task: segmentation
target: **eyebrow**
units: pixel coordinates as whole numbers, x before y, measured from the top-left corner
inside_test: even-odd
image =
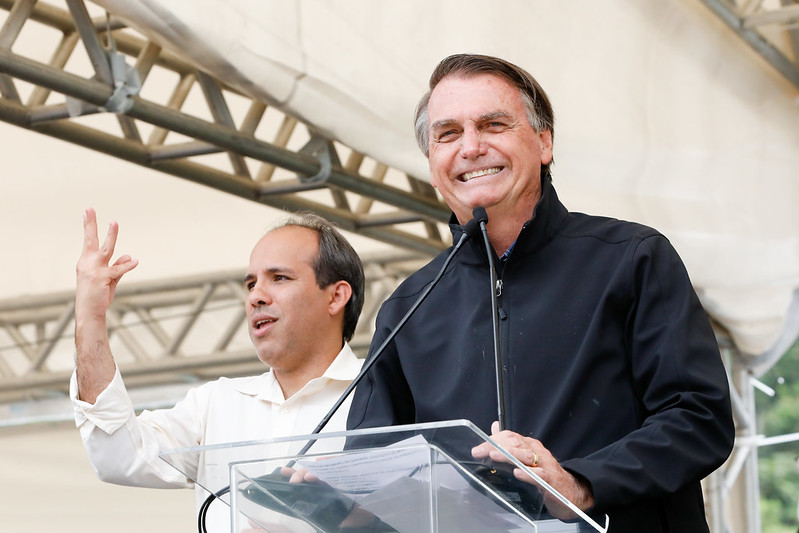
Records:
[[[283,266],[273,266],[275,267],[270,267],[263,270],[266,274],[283,273],[294,275],[294,272],[291,268]],[[242,283],[245,284],[248,282],[252,281],[256,278],[256,274],[249,273],[243,278]]]
[[[512,115],[506,112],[502,111],[495,111],[497,112],[488,113],[481,115],[478,120],[480,122],[485,122],[493,120],[499,118],[503,118],[512,119],[513,117]]]
[[[434,122],[431,126],[432,130],[445,128],[453,125],[457,125],[459,123],[453,119],[445,119]]]
[[[513,119],[513,116],[507,112],[503,111],[494,111],[496,112],[485,113],[478,116],[476,122],[481,123],[490,121],[499,118]],[[434,130],[448,127],[460,124],[456,119],[443,119],[433,123],[430,128]]]

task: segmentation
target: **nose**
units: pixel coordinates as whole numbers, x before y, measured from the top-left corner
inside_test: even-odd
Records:
[[[265,288],[261,283],[256,283],[249,292],[247,297],[247,301],[250,306],[255,307],[269,304],[271,300],[268,292]]]
[[[474,159],[485,153],[485,147],[480,133],[477,129],[472,127],[464,130],[461,137],[461,157],[468,159]]]

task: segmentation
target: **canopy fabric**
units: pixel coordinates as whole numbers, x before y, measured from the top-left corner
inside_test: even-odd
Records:
[[[195,0],[191,2],[176,0],[94,0],[98,4],[179,55],[244,92],[291,112],[340,141],[423,180],[427,176],[427,163],[413,141],[412,113],[435,63],[450,53],[471,52],[499,55],[526,68],[540,81],[552,99],[556,115],[554,182],[566,206],[572,209],[642,222],[661,230],[681,253],[707,312],[727,330],[756,373],[765,372],[799,335],[799,149],[799,112],[796,90],[754,54],[697,1],[580,0],[564,3],[541,0],[494,2],[471,0],[376,2],[365,0]]]

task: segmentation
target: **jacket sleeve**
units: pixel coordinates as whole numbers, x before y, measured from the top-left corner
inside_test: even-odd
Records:
[[[155,488],[186,488],[194,486],[190,479],[195,479],[197,466],[190,461],[179,465],[181,472],[158,457],[161,450],[197,446],[203,429],[196,414],[202,402],[196,393],[191,393],[173,408],[154,411],[145,411],[137,417],[118,369],[110,385],[98,397],[93,405],[77,399],[77,384],[74,372],[70,384],[70,391],[75,419],[91,464],[100,480],[116,484]]]
[[[654,235],[642,239],[631,254],[629,279],[632,305],[625,322],[626,354],[638,400],[644,412],[641,427],[617,441],[585,457],[564,461],[563,467],[589,480],[592,486],[597,509],[606,509],[675,492],[691,483],[696,483],[723,463],[732,449],[734,432],[727,377],[709,321],[694,291],[682,262],[664,236]]]
[[[347,430],[415,423],[414,401],[401,367],[395,345],[392,341],[386,348],[355,390],[347,422]],[[396,322],[390,316],[391,299],[383,304],[376,321],[376,329],[366,364],[376,356],[376,349],[381,346]]]

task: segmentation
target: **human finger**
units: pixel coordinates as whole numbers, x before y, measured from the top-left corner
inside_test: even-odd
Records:
[[[83,214],[84,240],[84,250],[96,250],[99,246],[96,221],[96,214],[93,208],[90,207],[85,210]]]
[[[492,431],[491,438],[496,444],[505,449],[514,446],[518,446],[520,436],[513,432],[506,430],[500,431],[498,422],[492,422]],[[505,462],[510,462],[507,457],[488,441],[477,446],[472,449],[472,455],[476,458],[490,458],[494,460]]]
[[[289,480],[292,483],[300,483],[305,482],[314,483],[319,481],[318,478],[306,469],[300,468],[293,472]]]
[[[109,225],[107,234],[100,250],[100,254],[107,260],[109,261],[114,252],[118,235],[119,227],[117,221],[111,221]]]
[[[488,457],[490,450],[494,447],[488,443],[483,443],[479,445],[472,448],[471,452],[473,457],[478,459],[482,459]]]
[[[498,446],[527,466],[533,468],[540,468],[545,458],[551,457],[551,453],[537,440],[508,430],[500,431],[496,424],[492,426],[493,431],[491,438]],[[480,458],[487,457],[496,462],[511,462],[507,455],[489,443],[485,443],[473,449],[473,456]]]
[[[494,446],[487,442],[479,445],[471,449],[472,456],[476,458],[481,459],[488,457],[492,449],[494,449]],[[498,421],[494,421],[491,426],[491,433],[492,439],[499,431],[499,425]]]
[[[128,255],[123,255],[116,260],[114,264],[110,268],[110,277],[113,279],[118,279],[128,272],[134,269],[138,264],[138,260],[133,258]]]
[[[289,480],[290,483],[300,483],[304,481],[305,470],[303,469],[298,469],[292,473]]]
[[[306,480],[306,476],[309,475],[308,471],[303,468],[294,468],[286,466],[281,467],[281,475],[285,478],[289,478],[289,483],[300,483]]]
[[[541,442],[535,439],[515,434],[511,434],[504,438],[497,437],[502,441],[500,445],[523,464],[531,468],[541,468],[544,463],[548,464],[552,462],[558,464],[547,448],[545,448]],[[495,457],[492,453],[492,459],[499,460],[499,456]]]
[[[514,448],[511,452],[514,457],[529,468],[542,468],[542,465],[548,455],[547,451],[543,447],[538,448],[528,443],[526,445]]]

